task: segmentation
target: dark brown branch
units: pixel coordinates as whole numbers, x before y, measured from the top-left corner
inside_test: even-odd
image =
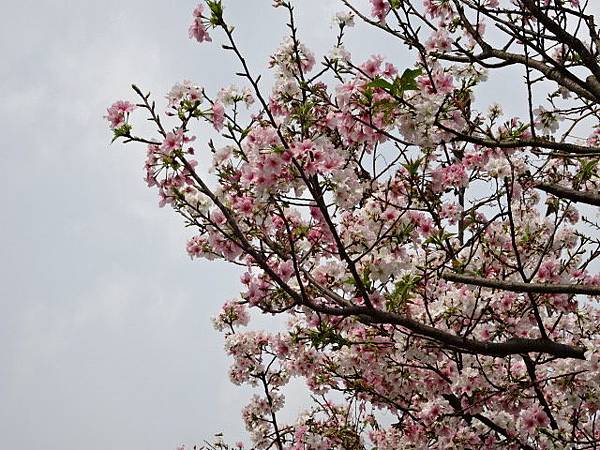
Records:
[[[542,183],[538,183],[535,187],[554,196],[576,202],[584,203],[596,206],[600,206],[600,195],[597,193],[580,191],[554,184]]]
[[[557,37],[559,42],[566,44],[578,54],[585,65],[596,77],[600,77],[600,69],[595,56],[591,54],[584,44],[577,38],[569,33],[559,24],[546,15],[533,0],[522,0],[525,5],[531,12],[535,18]],[[600,96],[600,91],[594,85],[591,90],[595,95]]]
[[[528,355],[524,355],[523,360],[526,366],[528,373],[531,380],[534,391],[545,413],[549,418],[552,429],[554,430],[558,429],[558,425],[553,415],[549,405],[546,399],[537,379],[535,364],[532,360]]]
[[[418,336],[436,341],[443,347],[466,353],[470,353],[498,357],[504,357],[510,355],[534,353],[543,353],[560,358],[584,359],[585,348],[558,343],[547,339],[512,338],[503,342],[486,342],[465,338],[454,334],[422,323],[398,314],[361,306],[346,307],[340,308],[310,302],[307,306],[315,311],[333,316],[356,317],[364,323],[377,324],[389,324],[401,326]]]
[[[505,148],[509,149],[529,147],[534,148],[540,148],[559,151],[568,154],[572,154],[588,156],[597,156],[600,152],[600,147],[596,147],[586,146],[562,142],[557,142],[539,138],[532,139],[502,140],[487,139],[464,133],[446,126],[439,122],[435,124],[442,129],[455,135],[458,140],[480,145],[490,148]]]
[[[600,296],[600,286],[585,285],[577,284],[550,284],[530,283],[511,281],[503,281],[473,276],[450,273],[446,273],[441,276],[447,281],[507,291],[523,293],[556,294],[565,294],[574,295],[579,294],[583,295]]]

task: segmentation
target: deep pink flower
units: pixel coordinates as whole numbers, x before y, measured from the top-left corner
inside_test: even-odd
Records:
[[[175,150],[182,147],[184,141],[183,130],[179,130],[175,133],[171,132],[167,133],[167,134],[160,148],[160,152],[165,155],[168,155]]]

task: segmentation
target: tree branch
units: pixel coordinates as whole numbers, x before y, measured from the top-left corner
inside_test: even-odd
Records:
[[[473,276],[451,273],[445,273],[441,277],[448,281],[464,284],[514,292],[525,293],[559,294],[600,296],[600,286],[585,285],[577,284],[546,284],[530,283],[510,281],[503,281]]]
[[[586,192],[573,189],[554,184],[544,183],[539,183],[535,185],[536,188],[560,198],[567,199],[576,202],[584,203],[596,206],[600,206],[600,195],[590,192]]]

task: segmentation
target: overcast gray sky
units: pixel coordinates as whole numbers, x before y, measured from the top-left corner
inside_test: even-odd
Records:
[[[194,443],[224,430],[233,440],[244,436],[239,411],[249,393],[229,383],[221,336],[211,328],[210,320],[223,301],[239,293],[238,271],[224,264],[189,261],[184,246],[191,233],[170,209],[158,209],[156,194],[143,183],[143,148],[108,145],[110,134],[102,114],[115,99],[133,99],[129,85],[134,82],[162,99],[173,83],[189,78],[214,92],[222,85],[233,82],[237,64],[218,48],[219,33],[213,33],[215,44],[198,45],[186,38],[194,2],[185,0],[174,2],[138,0],[22,0],[4,4],[0,26],[0,125],[2,133],[0,190],[4,201],[0,227],[0,449],[91,450],[169,450],[181,442]],[[228,0],[225,9],[253,68],[262,72],[285,31],[281,12],[271,9],[272,0]],[[319,56],[332,43],[331,14],[341,8],[335,0],[304,0],[299,7],[301,35]],[[349,48],[359,62],[376,49],[401,67],[413,64],[396,44],[381,47],[382,35],[365,34],[360,26],[351,33]]]

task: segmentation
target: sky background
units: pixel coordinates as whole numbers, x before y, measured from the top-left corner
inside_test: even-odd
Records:
[[[222,336],[212,329],[210,319],[225,300],[236,296],[239,290],[238,271],[224,263],[191,261],[185,253],[185,242],[193,234],[169,208],[158,209],[156,192],[146,188],[143,178],[144,148],[109,143],[111,136],[103,116],[107,106],[117,99],[135,99],[129,86],[133,82],[154,93],[159,102],[174,83],[189,78],[212,92],[235,81],[236,62],[219,48],[220,34],[213,31],[214,44],[199,45],[186,37],[195,2],[184,0],[174,2],[134,0],[22,0],[4,5],[0,26],[0,121],[2,132],[0,191],[4,202],[0,222],[0,449],[91,450],[172,450],[180,443],[197,443],[222,430],[233,440],[245,436],[239,412],[250,392],[229,383]],[[236,26],[237,38],[255,73],[266,72],[268,57],[285,35],[283,12],[271,9],[271,0],[225,0],[227,19]],[[303,0],[298,7],[300,36],[320,57],[333,43],[335,30],[330,27],[332,14],[342,8],[337,0]],[[359,26],[350,32],[347,46],[359,62],[376,50],[403,68],[414,64],[399,44]],[[482,100],[509,99],[508,110],[515,109],[521,92],[512,92],[506,78],[494,81]],[[298,387],[290,403],[301,403]],[[199,135],[198,145],[208,139]]]

